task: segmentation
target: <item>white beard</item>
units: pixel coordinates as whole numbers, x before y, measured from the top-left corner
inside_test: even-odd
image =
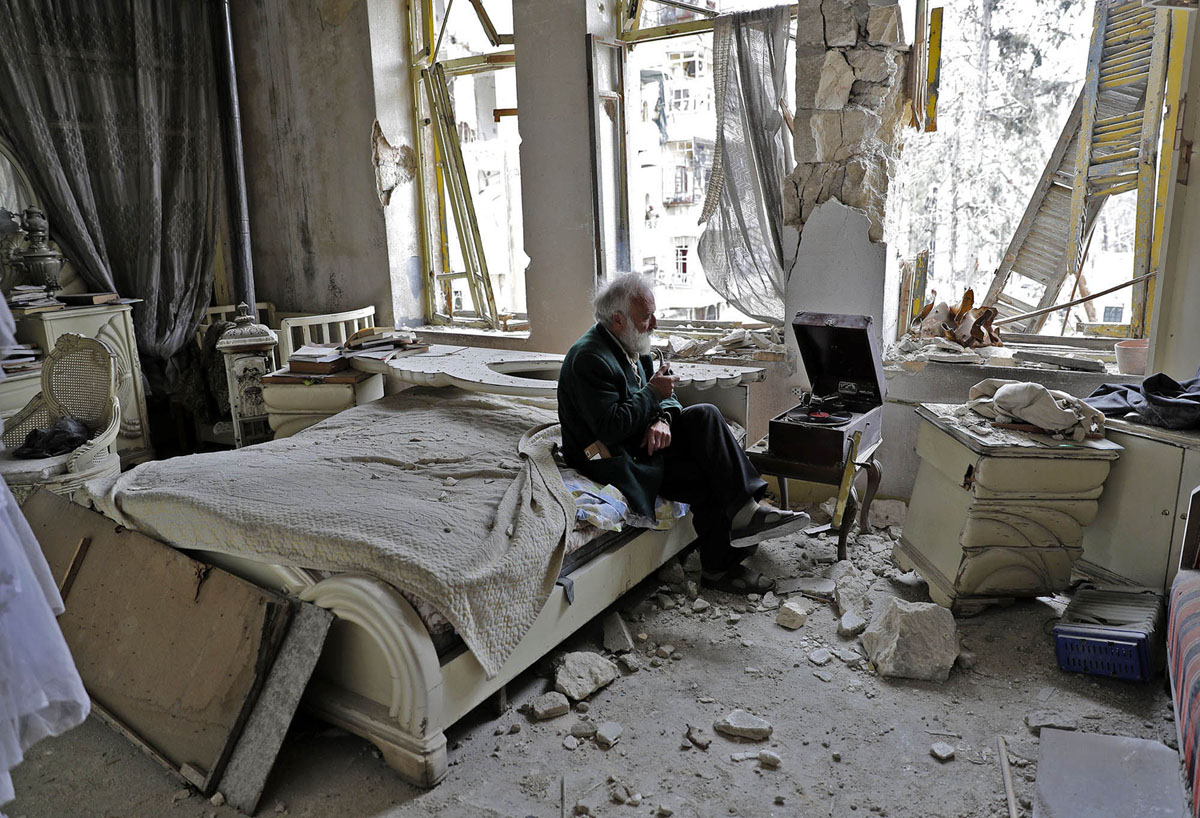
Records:
[[[627,326],[621,333],[614,333],[621,344],[628,353],[636,356],[647,355],[651,353],[653,331],[641,333],[631,326]]]

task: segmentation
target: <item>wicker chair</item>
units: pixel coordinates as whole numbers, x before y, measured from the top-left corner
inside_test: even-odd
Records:
[[[0,474],[20,502],[39,486],[70,498],[82,483],[95,478],[120,473],[120,461],[115,444],[120,428],[120,408],[117,396],[118,364],[115,354],[101,341],[74,334],[63,334],[44,362],[41,374],[41,391],[21,410],[6,422],[2,438],[4,449],[0,454]],[[30,430],[49,427],[65,416],[77,417],[92,433],[92,438],[67,454],[35,459],[20,459],[12,457],[12,451],[23,443]]]

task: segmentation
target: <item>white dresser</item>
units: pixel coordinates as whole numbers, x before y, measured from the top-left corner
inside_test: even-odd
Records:
[[[153,455],[147,426],[144,387],[131,316],[131,306],[127,304],[105,304],[91,306],[71,307],[18,318],[16,324],[18,341],[39,345],[46,354],[52,350],[58,338],[65,333],[74,333],[98,339],[106,343],[118,357],[119,381],[118,396],[121,408],[121,425],[117,446],[124,466],[150,459]],[[13,376],[0,384],[0,416],[7,418],[19,411],[40,389],[40,373]]]
[[[1083,540],[1097,514],[1100,497],[1109,495],[1104,482],[1122,454],[1121,446],[1109,440],[1057,441],[1045,436],[991,429],[980,416],[982,428],[958,421],[949,405],[923,404],[916,410],[921,419],[917,447],[920,463],[901,539],[894,549],[894,559],[903,570],[915,569],[928,583],[931,599],[959,613],[971,614],[993,603],[1017,597],[1050,594],[1068,588],[1075,563],[1088,552]]]
[[[1177,572],[1191,492],[1200,484],[1200,432],[1174,430],[1111,419],[1108,423],[1108,438],[1125,448],[1121,459],[1115,463],[1099,505],[1099,515],[1086,532],[1081,570],[1101,580],[1109,582],[1129,582],[1167,592]]]

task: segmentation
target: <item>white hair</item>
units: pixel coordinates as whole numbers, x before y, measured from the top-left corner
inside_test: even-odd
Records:
[[[627,272],[619,275],[601,284],[597,289],[593,298],[594,315],[597,321],[607,327],[611,326],[613,316],[617,313],[621,313],[628,317],[633,299],[637,297],[649,298],[653,296],[653,288],[648,278],[642,274]]]

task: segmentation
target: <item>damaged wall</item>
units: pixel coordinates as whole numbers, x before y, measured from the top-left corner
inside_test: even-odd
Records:
[[[386,209],[381,206],[372,159],[372,133],[377,119],[387,140],[398,147],[412,143],[411,97],[407,87],[407,39],[403,8],[387,0],[336,0],[273,2],[258,0],[231,5],[257,295],[285,312],[336,312],[374,304],[380,325],[417,320],[422,313],[415,184],[398,184]]]
[[[867,214],[871,241],[881,241],[889,168],[899,141],[906,56],[899,5],[893,0],[872,6],[867,0],[800,0],[797,30],[797,87],[794,141],[797,165],[784,189],[784,223],[802,230],[817,205],[834,198]]]

